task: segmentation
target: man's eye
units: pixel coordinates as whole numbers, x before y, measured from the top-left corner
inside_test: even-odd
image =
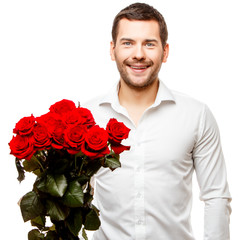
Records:
[[[146,46],[149,47],[153,47],[155,45],[152,43],[146,43]]]
[[[131,46],[131,42],[124,42],[123,45],[127,46]]]

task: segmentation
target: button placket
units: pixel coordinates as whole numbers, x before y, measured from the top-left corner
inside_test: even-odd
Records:
[[[134,180],[135,182],[135,200],[134,198],[135,204],[135,228],[136,240],[144,240],[145,238],[145,218],[144,197],[144,158],[145,156],[144,151],[144,147],[141,143],[141,137],[138,133],[142,134],[142,133],[138,128],[137,130],[134,137],[135,141],[135,148],[134,150],[136,151],[135,168]]]

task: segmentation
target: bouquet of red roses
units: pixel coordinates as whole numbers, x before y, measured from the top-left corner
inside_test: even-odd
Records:
[[[115,119],[110,119],[105,129],[98,126],[89,110],[80,106],[76,107],[74,102],[65,99],[54,104],[49,108],[49,112],[39,117],[32,116],[21,118],[13,130],[14,135],[9,144],[11,150],[11,154],[16,157],[16,165],[18,172],[18,180],[21,182],[25,177],[25,172],[33,172],[36,176],[36,180],[31,191],[24,195],[20,202],[21,213],[24,221],[31,221],[32,226],[37,227],[28,233],[28,240],[42,239],[51,240],[79,240],[78,236],[81,229],[84,239],[88,239],[85,230],[96,230],[100,227],[99,213],[98,209],[92,204],[93,196],[93,191],[90,181],[92,176],[102,167],[107,167],[113,170],[121,166],[119,159],[119,154],[124,151],[131,148],[121,144],[122,140],[127,138],[130,130],[123,123],[119,122]],[[49,217],[53,225],[49,227],[46,226],[46,218]]]

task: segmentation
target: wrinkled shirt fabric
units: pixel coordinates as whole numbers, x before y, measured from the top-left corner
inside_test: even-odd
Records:
[[[101,228],[93,235],[93,240],[196,240],[191,227],[192,189],[192,177],[195,170],[200,190],[200,200],[205,201],[204,222],[204,240],[229,240],[229,218],[231,210],[229,203],[231,199],[228,186],[225,163],[220,141],[218,126],[209,108],[204,104],[190,97],[167,88],[161,80],[154,104],[147,109],[142,116],[137,126],[133,122],[129,116],[127,110],[119,104],[117,83],[107,94],[93,99],[84,105],[91,110],[95,120],[101,127],[105,127],[110,118],[115,118],[131,129],[128,139],[121,143],[131,146],[130,151],[123,152],[120,157],[121,167],[114,171],[104,168],[99,170],[94,179],[94,204],[100,209]],[[197,236],[199,240],[203,236]]]

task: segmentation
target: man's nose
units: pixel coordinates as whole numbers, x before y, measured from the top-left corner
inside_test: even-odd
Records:
[[[145,53],[143,46],[139,44],[140,45],[136,45],[134,51],[133,58],[138,60],[142,60],[146,58]]]

